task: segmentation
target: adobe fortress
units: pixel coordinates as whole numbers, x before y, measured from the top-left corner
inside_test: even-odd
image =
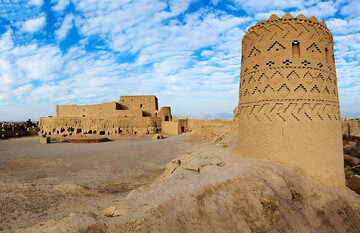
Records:
[[[333,44],[333,37],[323,20],[319,22],[314,16],[307,18],[301,14],[294,18],[291,14],[286,14],[280,19],[277,15],[273,15],[267,20],[262,21],[249,28],[242,40],[242,53],[239,103],[234,112],[239,125],[239,149],[242,156],[252,158],[269,160],[301,169],[328,184],[336,186],[344,185],[344,179],[342,141],[340,126],[340,114]]]
[[[81,106],[75,105],[56,105],[56,113],[55,117],[40,117],[39,122],[39,134],[49,136],[59,135],[64,137],[76,134],[90,134],[107,135],[130,134],[152,134],[161,132],[168,134],[179,134],[187,130],[187,119],[179,119],[171,117],[171,107],[162,107],[158,111],[158,100],[156,96],[152,95],[145,95],[143,96],[121,96],[119,102],[111,102],[94,105],[85,105]]]

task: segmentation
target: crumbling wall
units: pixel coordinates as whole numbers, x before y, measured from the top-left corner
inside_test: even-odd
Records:
[[[107,135],[130,134],[140,134],[157,133],[161,128],[161,119],[153,117],[137,118],[119,118],[113,117],[99,118],[85,117],[81,118],[73,117],[59,117],[55,118],[49,117],[41,117],[39,120],[39,127],[40,129],[39,134],[51,136],[57,135],[62,136],[69,136],[77,134],[90,134]]]
[[[354,120],[350,120],[344,121],[341,122],[342,134],[343,135],[349,138],[354,136],[356,137],[360,137],[360,119],[355,120],[354,118]]]
[[[189,119],[188,122],[188,130],[197,134],[203,137],[205,137],[214,142],[218,142],[222,140],[225,136],[233,132],[237,129],[236,125],[233,120],[222,120],[218,119],[214,120],[207,120]]]

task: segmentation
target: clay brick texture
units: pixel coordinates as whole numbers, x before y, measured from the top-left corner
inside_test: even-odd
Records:
[[[268,160],[300,169],[329,185],[338,186],[344,185],[344,179],[342,145],[340,125],[340,114],[333,44],[333,36],[323,21],[318,21],[314,16],[308,19],[304,15],[300,15],[295,18],[288,13],[281,18],[273,14],[268,20],[262,21],[249,28],[242,40],[242,50],[241,71],[239,95],[239,104],[234,111],[240,130],[239,146],[240,154],[245,157]]]

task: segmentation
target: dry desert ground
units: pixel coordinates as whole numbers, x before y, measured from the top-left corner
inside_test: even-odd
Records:
[[[301,233],[318,232],[347,232],[356,233],[360,232],[360,200],[359,195],[345,187],[329,187],[300,171],[265,161],[243,159],[237,155],[237,133],[231,133],[219,142],[215,143],[190,133],[168,137],[162,140],[151,140],[151,137],[112,137],[113,141],[100,143],[61,143],[39,144],[39,137],[27,137],[0,141],[0,230],[4,232],[188,232],[297,232]]]
[[[28,227],[45,220],[60,218],[77,211],[92,211],[96,213],[111,205],[113,197],[124,196],[137,187],[151,183],[163,172],[167,163],[178,156],[190,152],[201,143],[199,138],[184,136],[169,137],[164,140],[153,141],[150,137],[124,137],[113,137],[111,142],[86,144],[82,143],[61,143],[39,144],[39,137],[25,137],[0,141],[0,232],[11,232],[19,228]]]

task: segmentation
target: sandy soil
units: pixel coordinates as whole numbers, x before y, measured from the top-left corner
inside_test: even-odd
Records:
[[[88,232],[117,232],[121,233],[158,232],[242,232],[246,233],[261,232],[290,232],[307,233],[311,232],[360,233],[360,200],[359,195],[345,187],[329,187],[298,170],[259,160],[241,159],[236,151],[237,133],[232,133],[217,143],[210,143],[192,135],[184,135],[172,137],[157,141],[149,138],[116,138],[111,142],[91,144],[53,143],[46,145],[40,145],[37,138],[25,138],[0,142],[0,231],[26,233],[49,232]]]
[[[164,140],[153,140],[149,137],[113,137],[111,142],[88,144],[56,143],[40,144],[38,137],[25,137],[16,139],[0,140],[0,231],[11,232],[19,228],[25,228],[50,219],[57,219],[67,216],[72,212],[90,211],[99,214],[105,208],[111,205],[115,197],[127,196],[128,192],[141,186],[151,183],[162,174],[167,163],[178,156],[194,151],[203,143],[201,139],[193,136],[183,135],[165,138]]]
[[[189,146],[195,151],[185,153],[168,163],[164,172],[153,182],[133,190],[125,197],[123,193],[114,194],[112,201],[106,200],[100,206],[108,206],[101,211],[89,209],[85,211],[75,211],[64,218],[53,218],[49,215],[48,220],[38,223],[31,227],[19,231],[19,233],[86,232],[132,233],[165,232],[193,233],[204,232],[212,233],[225,232],[240,232],[245,233],[264,232],[281,233],[288,232],[307,233],[311,232],[332,233],[360,233],[360,199],[358,195],[344,186],[335,188],[327,186],[298,170],[265,161],[244,159],[240,158],[236,152],[237,134],[230,134],[217,144],[198,142]],[[61,187],[56,190],[78,190],[81,194],[88,191],[79,187]],[[186,136],[174,137],[173,141],[186,142]]]

